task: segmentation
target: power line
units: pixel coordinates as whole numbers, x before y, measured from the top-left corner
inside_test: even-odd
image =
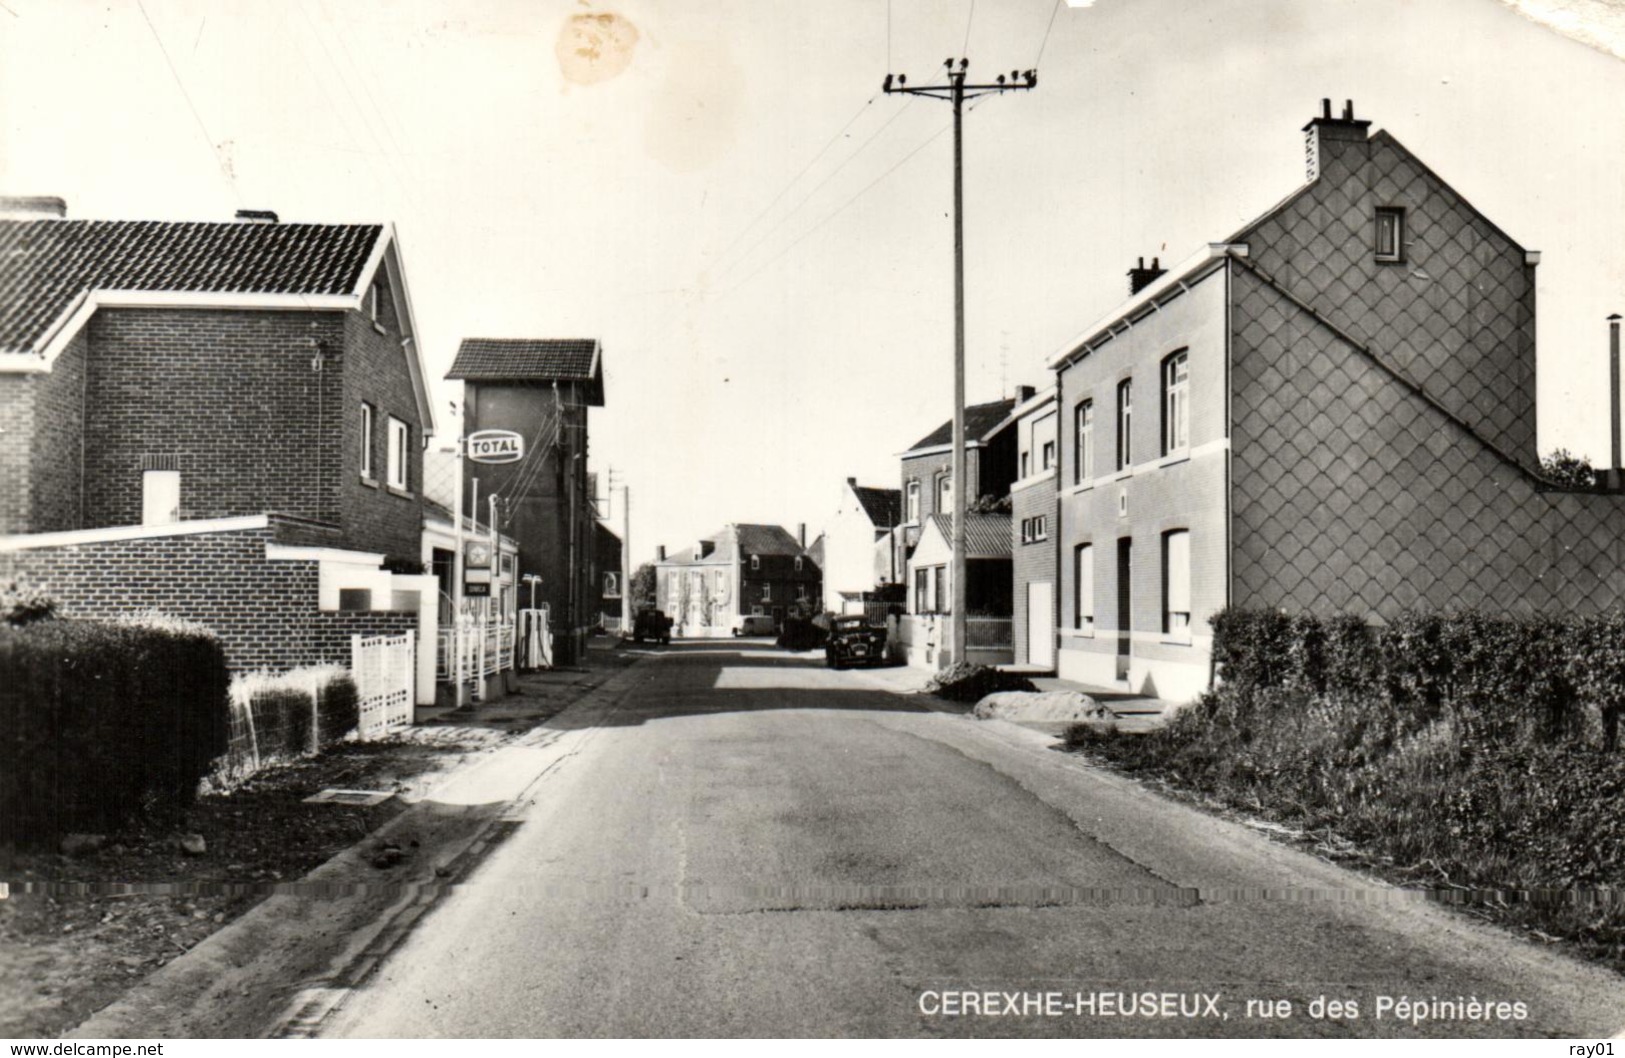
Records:
[[[967,18],[967,24],[965,34],[965,40],[961,50],[962,55],[968,52],[968,47],[975,10],[975,0],[970,0],[969,11]]]
[[[1054,6],[1034,63],[1035,68],[1040,65],[1047,42],[1063,2],[1063,0],[1055,0]]]
[[[221,172],[226,179],[239,205],[243,202],[235,177],[205,124],[172,59],[146,9],[142,0],[137,0],[138,7],[165,61],[168,68]]]
[[[951,125],[945,125],[878,176],[834,211],[806,230],[777,254],[722,293],[721,298],[732,294],[791,251],[801,242],[842,213],[866,193],[948,131]]]

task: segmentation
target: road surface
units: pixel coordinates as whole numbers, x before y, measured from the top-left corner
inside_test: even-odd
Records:
[[[561,713],[554,765],[532,786],[507,838],[321,1026],[324,1037],[707,1036],[1611,1036],[1625,1019],[1625,982],[1187,807],[1047,747],[1054,740],[1031,730],[935,710],[861,672],[829,672],[815,659],[746,643],[679,643],[631,671],[632,688],[612,704]]]

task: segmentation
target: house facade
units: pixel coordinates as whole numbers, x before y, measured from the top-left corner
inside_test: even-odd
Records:
[[[953,613],[952,514],[932,514],[926,521],[909,562],[907,614],[899,619],[896,649],[907,663],[936,670],[958,662],[952,655],[952,622],[961,621],[967,626],[966,661],[987,665],[1010,664],[1014,659],[1011,643],[1012,583],[1012,555],[1009,515],[972,512],[966,515],[966,614]]]
[[[682,551],[667,555],[663,546],[658,550],[656,562],[657,607],[673,619],[677,636],[728,636],[738,625],[736,618],[748,615],[772,617],[778,626],[795,610],[819,607],[822,597],[821,572],[804,546],[804,527],[799,537],[776,525],[733,523]]]
[[[422,450],[434,427],[397,240],[389,225],[280,223],[272,213],[243,211],[233,223],[70,220],[60,199],[1,203],[0,252],[7,258],[0,324],[0,422],[11,441],[0,450],[0,577],[25,580],[48,590],[66,615],[104,617],[151,609],[206,623],[222,637],[232,667],[284,669],[323,660],[349,661],[349,633],[412,632],[432,643],[436,632],[435,584],[421,564]],[[419,701],[432,700],[433,655],[420,659]]]
[[[1012,617],[1012,654],[1016,665],[1048,671],[1055,665],[1057,560],[1052,534],[1057,531],[1056,478],[1059,456],[1055,389],[1049,388],[1016,406],[1012,411],[1017,441],[1017,480],[1011,485]]]
[[[903,567],[877,563],[877,542],[884,540],[902,521],[902,491],[859,485],[856,478],[848,477],[839,491],[836,508],[822,534],[823,610],[834,613],[847,612],[848,605],[855,605],[861,613],[863,604],[878,596],[878,590],[902,583]],[[882,549],[882,557],[896,555],[889,549]]]
[[[446,378],[463,382],[463,424],[467,438],[489,431],[520,437],[516,457],[495,463],[471,444],[465,444],[462,480],[464,510],[490,520],[518,542],[518,581],[528,607],[533,582],[539,606],[546,606],[556,662],[570,665],[582,657],[589,631],[599,623],[603,586],[596,575],[594,556],[597,516],[588,473],[588,411],[604,404],[602,348],[596,339],[464,339]]]
[[[1053,356],[1059,426],[1059,673],[1064,677],[1186,700],[1212,679],[1210,616],[1225,605],[1323,613],[1349,612],[1383,623],[1410,609],[1486,609],[1516,613],[1590,612],[1625,602],[1625,569],[1615,560],[1625,531],[1625,496],[1563,489],[1540,478],[1534,419],[1534,305],[1536,254],[1521,247],[1389,134],[1327,106],[1306,126],[1308,181],[1274,209],[1143,286]]]

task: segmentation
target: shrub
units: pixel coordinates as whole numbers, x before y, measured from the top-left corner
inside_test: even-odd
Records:
[[[13,581],[0,587],[0,617],[5,625],[20,626],[55,616],[56,602],[41,589]]]
[[[1036,691],[1036,687],[1027,677],[982,665],[957,663],[937,674],[926,687],[927,692],[952,701],[975,702],[989,694],[1001,691]]]
[[[230,757],[223,770],[238,777],[254,772],[264,761],[302,755],[312,750],[312,722],[316,721],[316,747],[329,744],[355,731],[359,720],[359,696],[348,670],[333,663],[275,673],[265,670],[237,674],[229,687],[233,722]]]
[[[212,761],[225,750],[227,741],[227,674],[223,650],[213,635],[124,623],[48,619],[17,627],[0,627],[0,843],[44,844],[63,832],[113,828],[139,808],[175,809],[189,803]]]

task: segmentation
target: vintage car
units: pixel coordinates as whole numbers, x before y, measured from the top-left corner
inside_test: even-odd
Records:
[[[886,627],[873,624],[863,615],[835,615],[832,620],[825,649],[827,666],[840,670],[852,664],[883,664],[886,658]]]
[[[733,636],[772,636],[778,633],[777,620],[771,615],[735,615],[731,622],[731,631]]]
[[[643,609],[636,614],[633,625],[632,636],[635,642],[640,643],[647,639],[666,644],[670,644],[673,621],[659,609]]]

